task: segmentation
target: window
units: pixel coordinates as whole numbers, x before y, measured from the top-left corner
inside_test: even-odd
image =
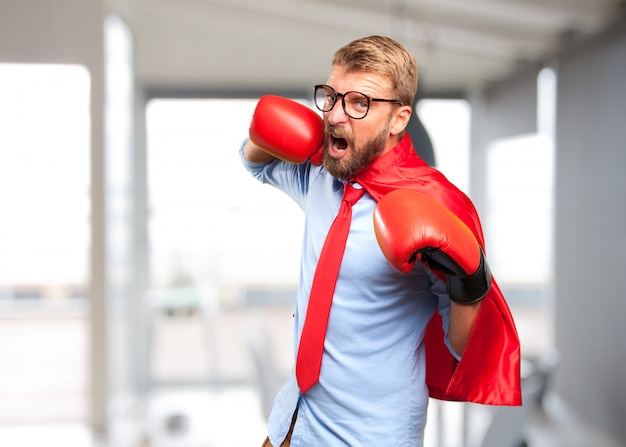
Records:
[[[554,173],[554,133],[556,94],[556,78],[553,70],[545,69],[538,76],[538,112],[537,133],[512,137],[494,142],[487,150],[487,212],[483,219],[489,254],[490,266],[512,309],[522,344],[523,354],[530,356],[541,355],[554,349],[553,325],[551,310],[552,260],[553,239]]]
[[[218,376],[227,380],[252,379],[253,373],[243,341],[247,335],[246,319],[251,308],[293,306],[298,275],[303,219],[302,211],[287,197],[271,186],[261,184],[245,171],[239,157],[239,148],[248,131],[250,120],[258,99],[154,99],[147,105],[147,169],[149,205],[149,298],[154,314],[150,374],[155,382],[197,381]],[[230,356],[244,360],[224,362],[218,346],[210,345],[217,339],[223,340],[219,345],[230,350]],[[286,330],[284,355],[291,353],[290,319],[284,320]],[[182,344],[193,352],[173,362],[170,356],[180,354]],[[207,314],[214,320],[210,326],[204,326]],[[167,341],[176,339],[178,347],[171,348]],[[179,342],[186,337],[188,344]]]
[[[90,213],[89,181],[90,135],[89,111],[90,79],[84,67],[66,65],[0,64],[0,214],[0,321],[0,422],[51,421],[85,418],[86,376],[85,351],[87,347],[85,309],[86,285],[89,271]]]
[[[436,162],[436,167],[453,183],[465,193],[469,193],[470,159],[470,124],[471,112],[469,104],[463,100],[423,99],[417,105],[417,112],[432,141]]]

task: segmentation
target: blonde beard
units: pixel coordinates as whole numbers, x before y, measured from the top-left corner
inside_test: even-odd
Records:
[[[328,131],[325,139],[325,143],[323,159],[323,166],[332,176],[342,180],[349,180],[366,168],[381,155],[388,139],[389,131],[389,122],[387,121],[382,129],[374,138],[367,141],[361,145],[355,146],[353,138],[345,138],[348,144],[350,152],[346,158],[340,159],[336,159],[329,156],[328,151],[328,146],[329,142]],[[338,135],[343,138],[341,134]]]

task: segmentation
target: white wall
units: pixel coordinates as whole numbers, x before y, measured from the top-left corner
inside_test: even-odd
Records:
[[[598,43],[565,55],[558,60],[557,145],[556,172],[556,343],[561,355],[561,363],[555,385],[559,393],[586,419],[608,430],[626,444],[626,426],[623,421],[626,410],[626,325],[626,296],[624,280],[626,265],[626,24],[620,28]]]
[[[550,62],[557,70],[557,101],[554,268],[554,318],[556,347],[560,355],[560,364],[554,382],[554,390],[588,423],[604,429],[626,444],[626,427],[623,422],[626,411],[626,323],[626,296],[623,279],[626,269],[626,25],[622,24],[595,41],[574,47]],[[536,74],[529,73],[472,98],[473,128],[472,180],[472,196],[480,212],[484,212],[486,195],[485,150],[495,139],[535,131]]]

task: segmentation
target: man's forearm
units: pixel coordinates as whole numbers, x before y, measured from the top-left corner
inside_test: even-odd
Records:
[[[450,316],[450,320],[448,332],[448,338],[451,346],[457,354],[462,355],[464,352],[469,340],[481,303],[479,302],[472,304],[460,304],[455,302],[451,302]]]
[[[251,140],[248,140],[244,146],[244,151],[243,149],[244,156],[249,162],[256,163],[264,163],[272,161],[275,157],[271,155],[259,147],[254,144]]]

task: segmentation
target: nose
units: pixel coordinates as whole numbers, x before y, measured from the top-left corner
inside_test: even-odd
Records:
[[[338,98],[334,106],[327,114],[329,124],[334,125],[346,122],[348,118],[344,111],[341,99]]]

